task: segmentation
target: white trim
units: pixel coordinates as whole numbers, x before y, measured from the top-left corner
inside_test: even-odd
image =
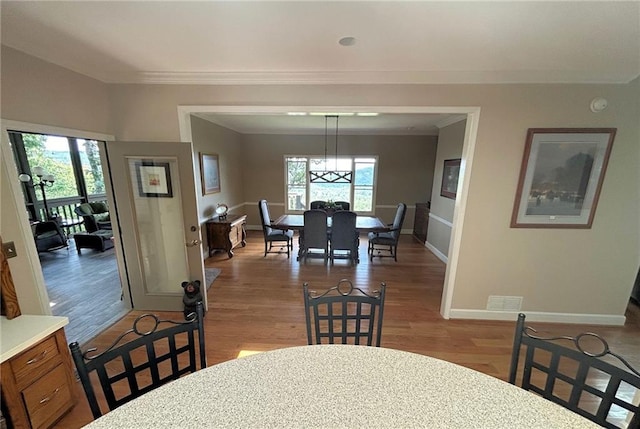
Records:
[[[467,319],[490,320],[511,321],[515,322],[519,313],[525,313],[527,322],[573,323],[580,324],[608,325],[613,326],[623,326],[626,320],[625,316],[615,315],[591,314],[569,313],[536,312],[518,311],[497,311],[481,310],[451,309],[449,315],[451,319]]]
[[[451,228],[453,227],[453,224],[449,221],[438,216],[430,212],[428,217],[443,224]]]
[[[112,141],[116,139],[111,135],[82,130],[78,130],[60,127],[30,123],[18,121],[1,119],[3,132],[10,130],[43,134],[68,137],[83,138],[89,140],[93,140]]]
[[[466,119],[466,115],[461,115],[457,116],[452,116],[444,119],[434,124],[438,129],[440,129]]]
[[[469,112],[466,123],[465,132],[460,169],[460,179],[458,183],[457,196],[455,202],[449,250],[448,262],[445,272],[444,286],[440,309],[440,312],[444,319],[449,319],[458,269],[458,262],[463,232],[464,222],[466,207],[469,196],[469,186],[477,137],[478,126],[480,114],[480,107],[472,107]]]
[[[626,84],[632,81],[627,74],[610,74],[605,79],[596,72],[582,71],[578,77],[574,71],[542,71],[530,70],[499,73],[492,71],[461,71],[457,70],[435,71],[416,70],[418,71],[351,71],[301,72],[294,71],[222,72],[124,72],[101,76],[96,78],[106,83],[123,84],[172,84],[213,85],[305,85],[368,84],[536,84],[542,83],[557,84],[619,84]]]
[[[448,257],[439,250],[433,245],[427,241],[424,245],[428,249],[439,259],[446,264],[448,263]]]

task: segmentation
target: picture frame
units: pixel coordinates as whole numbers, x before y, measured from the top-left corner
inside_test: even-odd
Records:
[[[142,161],[135,163],[135,169],[138,186],[139,196],[143,197],[162,198],[169,198],[173,197],[170,169],[170,164],[167,162]]]
[[[217,154],[212,154],[200,153],[200,160],[201,180],[203,196],[210,194],[219,193],[221,190],[219,168],[219,158]]]
[[[461,159],[449,159],[444,161],[443,173],[441,187],[441,191],[440,195],[444,197],[452,199],[456,199],[459,176],[460,171]]]
[[[616,128],[532,128],[528,130],[511,220],[511,228],[591,228],[616,132]]]

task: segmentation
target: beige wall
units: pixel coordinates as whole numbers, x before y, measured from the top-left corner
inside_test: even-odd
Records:
[[[451,234],[451,230],[454,212],[455,200],[440,195],[442,180],[444,161],[450,159],[457,159],[462,157],[462,152],[465,134],[466,120],[462,120],[453,124],[440,128],[438,143],[438,147],[435,164],[429,223],[428,225],[427,240],[428,246],[444,259],[448,256]]]
[[[108,111],[113,120],[112,134],[121,140],[177,140],[180,136],[177,115],[178,105],[389,106],[477,106],[481,107],[465,212],[460,214],[461,228],[460,249],[452,296],[453,316],[465,317],[464,310],[482,317],[488,295],[516,295],[524,297],[523,310],[531,313],[574,314],[623,316],[640,259],[639,190],[639,148],[640,86],[637,79],[629,85],[371,85],[273,86],[109,85],[110,106]],[[581,230],[511,229],[509,225],[527,129],[532,127],[614,127],[618,130],[592,228]],[[47,108],[36,103],[44,98],[50,103],[51,86],[70,81],[73,74],[59,69],[47,76],[46,82],[29,86],[30,76],[4,72],[7,60],[20,63],[10,66],[14,71],[33,61],[21,55],[9,55],[3,50],[2,88],[17,85],[30,96],[2,98],[2,110],[9,113],[11,118],[79,128],[87,127],[90,121],[85,112],[70,113],[53,102]],[[590,100],[597,96],[608,98],[609,108],[596,115],[589,110]],[[108,118],[95,118],[94,131],[107,131]],[[78,93],[85,88],[84,82],[78,82]]]
[[[397,202],[405,202],[413,209],[407,212],[404,228],[412,230],[414,202],[429,199],[432,180],[437,140],[436,136],[379,136],[341,135],[339,139],[339,155],[357,155],[378,156],[378,184],[375,213],[388,222],[392,222]],[[270,215],[275,218],[284,213],[285,179],[283,157],[287,155],[324,155],[324,136],[268,135],[244,135],[245,155],[244,181],[245,185],[245,200],[251,204],[247,209],[250,225],[260,225],[257,209],[254,203],[263,198],[268,199],[270,206]]]

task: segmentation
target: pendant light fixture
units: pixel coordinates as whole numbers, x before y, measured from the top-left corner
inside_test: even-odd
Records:
[[[325,115],[325,149],[324,170],[310,170],[310,183],[351,183],[353,174],[352,170],[338,170],[338,153],[339,115]],[[336,127],[335,128],[335,162],[333,170],[327,170],[327,156],[328,134],[328,118],[335,118]]]

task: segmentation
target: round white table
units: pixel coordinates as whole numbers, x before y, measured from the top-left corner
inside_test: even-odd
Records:
[[[374,427],[403,428],[415,427],[428,428],[599,428],[596,424],[543,398],[501,380],[455,364],[421,355],[384,348],[344,345],[317,345],[289,348],[266,352],[222,363],[202,370],[161,387],[106,414],[86,427],[93,428],[147,428],[210,427],[265,428],[310,427],[351,428]]]

